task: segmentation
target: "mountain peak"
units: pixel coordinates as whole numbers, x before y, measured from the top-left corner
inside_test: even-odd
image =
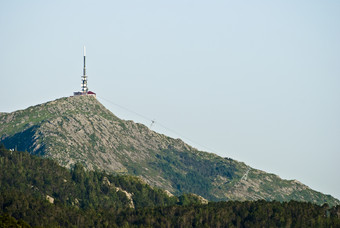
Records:
[[[222,158],[214,154],[196,150],[179,139],[174,139],[150,130],[145,125],[119,119],[107,109],[93,96],[76,96],[59,99],[11,113],[4,113],[0,115],[0,138],[7,148],[14,148],[56,160],[60,164],[66,167],[70,167],[77,163],[81,163],[89,170],[104,170],[110,173],[135,175],[140,177],[150,184],[167,190],[174,194],[188,192],[200,195],[209,200],[249,200],[260,199],[284,201],[294,199],[292,200],[308,201],[320,204],[327,203],[331,205],[339,204],[338,200],[330,196],[319,193],[296,181],[282,180],[276,175],[253,169],[243,163],[227,158]]]

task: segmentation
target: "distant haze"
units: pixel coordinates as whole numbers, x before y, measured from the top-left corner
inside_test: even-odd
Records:
[[[176,138],[181,137],[188,143],[200,149],[245,162],[251,166],[287,179],[296,179],[316,190],[340,198],[340,86],[340,1],[186,1],[45,1],[34,1],[0,1],[0,8],[0,112],[9,112],[72,94],[80,89],[80,77],[82,73],[83,45],[87,47],[87,68],[89,89],[97,93],[99,101],[119,117],[143,123],[149,127],[154,118],[153,130]],[[111,103],[115,103],[134,111],[129,112]]]

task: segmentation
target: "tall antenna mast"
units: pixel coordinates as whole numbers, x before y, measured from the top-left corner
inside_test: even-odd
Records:
[[[83,62],[84,60],[83,69],[83,75],[81,77],[81,91],[74,92],[73,95],[76,96],[84,96],[82,95],[88,96],[92,96],[96,97],[96,93],[92,92],[94,91],[89,91],[87,85],[86,65],[86,49],[84,45],[83,50]]]
[[[80,78],[82,78],[81,89],[82,94],[87,94],[88,90],[87,83],[86,66],[86,48],[84,45],[83,50],[83,59],[84,63],[83,70],[83,76]]]

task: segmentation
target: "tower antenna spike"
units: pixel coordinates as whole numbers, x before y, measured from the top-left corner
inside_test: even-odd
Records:
[[[83,46],[83,73],[81,86],[81,90],[82,94],[87,94],[88,92],[87,82],[86,67],[86,48],[87,47]]]

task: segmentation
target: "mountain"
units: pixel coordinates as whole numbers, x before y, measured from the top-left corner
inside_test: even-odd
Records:
[[[53,159],[63,166],[70,168],[76,163],[80,163],[89,170],[104,170],[109,173],[137,175],[151,185],[165,189],[176,195],[187,192],[199,195],[209,200],[255,200],[259,199],[283,201],[296,200],[322,204],[326,202],[330,205],[340,204],[339,200],[331,196],[315,191],[295,180],[283,180],[276,175],[252,168],[241,162],[228,158],[223,158],[214,154],[200,151],[186,144],[181,139],[174,139],[152,131],[142,124],[121,120],[104,107],[94,96],[78,96],[63,98],[10,113],[0,113],[0,140],[9,148],[28,151],[33,154]]]

